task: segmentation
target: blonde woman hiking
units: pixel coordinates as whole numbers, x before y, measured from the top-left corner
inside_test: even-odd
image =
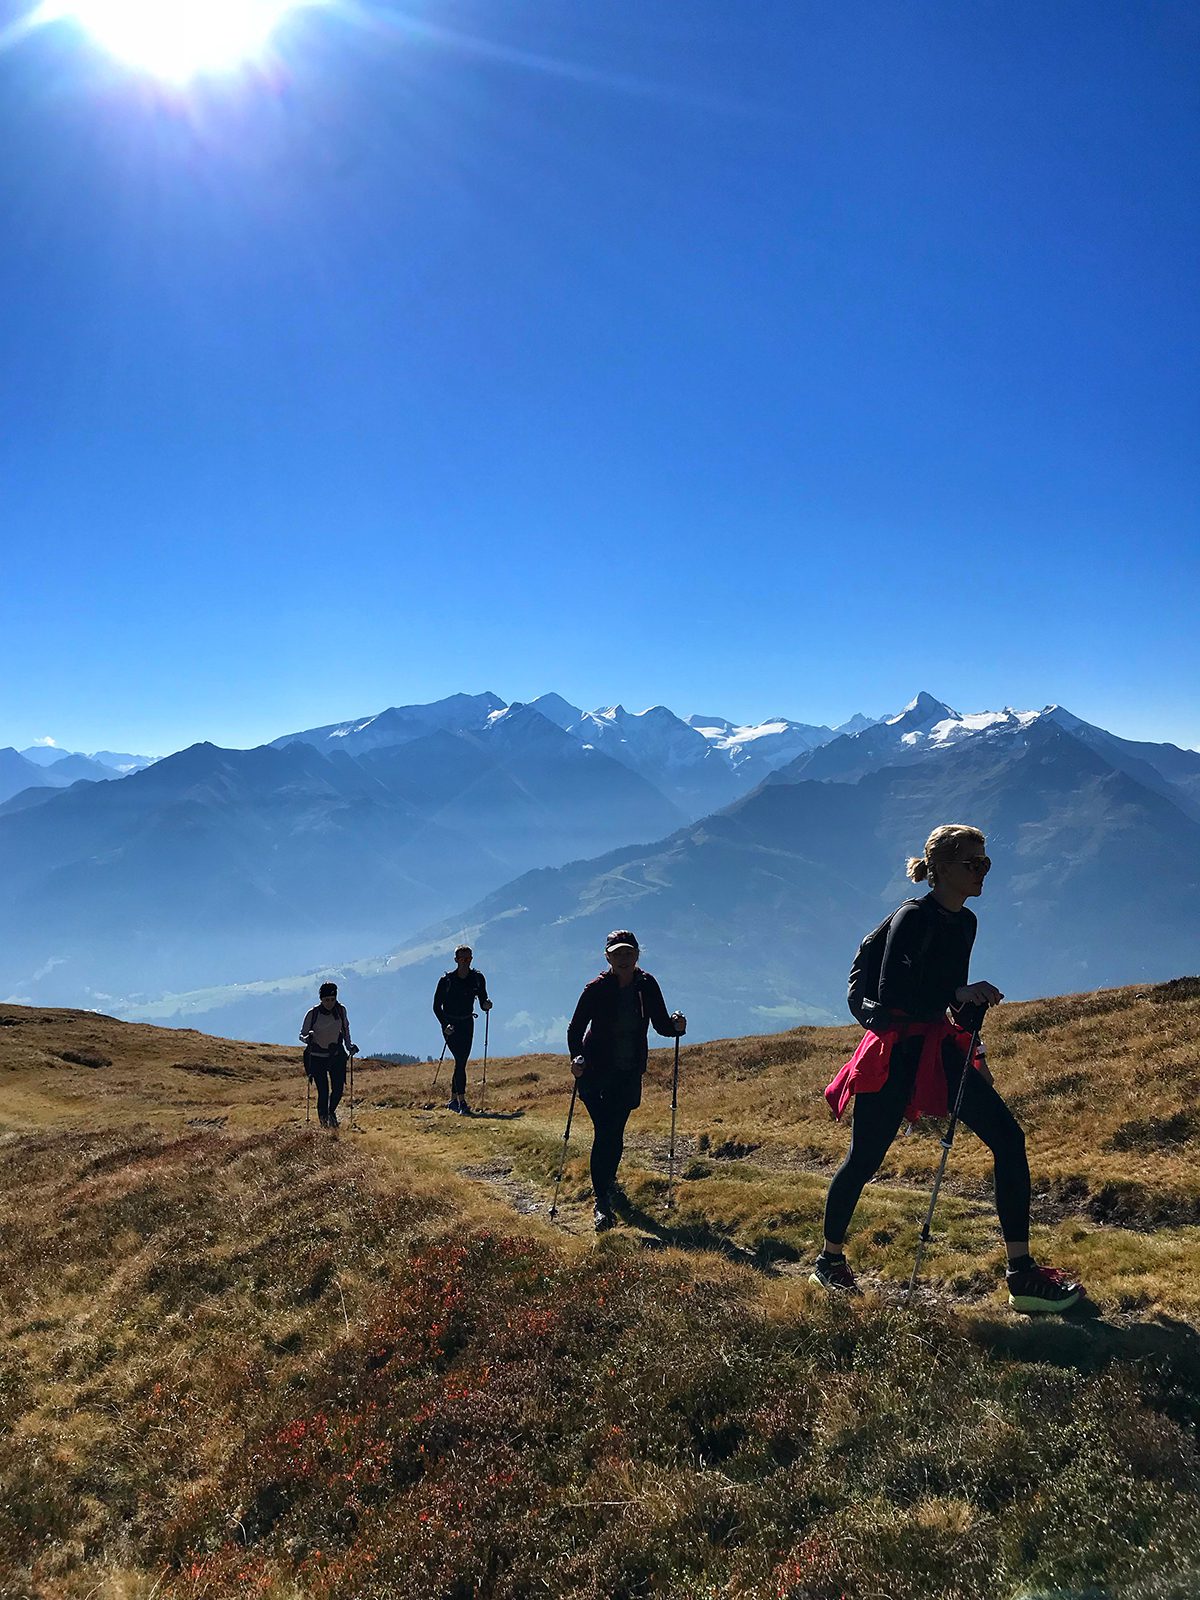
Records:
[[[850,1009],[868,1029],[856,1053],[825,1091],[836,1118],[855,1097],[850,1151],[830,1184],[825,1213],[824,1246],[813,1269],[812,1281],[832,1290],[855,1292],[855,1279],[844,1253],[845,1234],[863,1188],[877,1172],[903,1121],[924,1115],[945,1116],[966,1070],[959,1117],[987,1144],[994,1157],[995,1201],[1008,1256],[1007,1284],[1011,1306],[1026,1312],[1064,1312],[1076,1304],[1084,1290],[1059,1270],[1035,1263],[1029,1249],[1030,1179],[1023,1131],[995,1087],[981,1050],[966,1062],[972,1034],[987,1007],[1004,999],[991,981],[969,981],[969,963],[978,921],[965,902],[981,895],[991,865],[982,831],[967,825],[945,825],[931,832],[922,855],[908,860],[908,878],[930,886],[924,898],[907,901],[864,941],[851,974]]]

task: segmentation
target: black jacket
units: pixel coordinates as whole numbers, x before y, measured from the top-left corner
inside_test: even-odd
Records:
[[[615,973],[610,970],[590,981],[583,990],[568,1028],[567,1041],[570,1056],[583,1056],[589,1073],[603,1074],[613,1069],[614,1031],[619,984]],[[659,1034],[674,1039],[676,1032],[656,978],[638,968],[632,981],[637,991],[643,1031],[638,1039],[640,1072],[645,1072],[648,1058],[647,1032],[651,1022]]]
[[[443,975],[437,984],[433,1001],[433,1009],[439,1023],[458,1022],[472,1016],[475,1000],[484,1001],[488,999],[486,981],[482,973],[470,968],[465,978],[459,978],[456,967]]]
[[[964,906],[958,913],[945,910],[931,893],[915,904],[902,906],[891,919],[879,979],[878,1001],[889,1013],[898,1012],[917,1021],[934,1021],[945,1015],[947,1007],[955,1007],[955,991],[968,983],[969,962],[978,924],[974,913]]]

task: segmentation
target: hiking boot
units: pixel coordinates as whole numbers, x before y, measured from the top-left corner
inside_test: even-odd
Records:
[[[446,1108],[449,1112],[458,1113],[460,1109],[458,1099],[453,1097],[447,1102]]]
[[[1083,1286],[1072,1280],[1061,1270],[1030,1263],[1029,1267],[1009,1268],[1006,1274],[1010,1308],[1027,1313],[1060,1314],[1074,1307],[1083,1295]]]
[[[598,1202],[594,1211],[594,1229],[597,1234],[608,1231],[615,1226],[615,1218],[605,1202],[604,1206]]]
[[[810,1282],[829,1290],[849,1294],[859,1294],[855,1277],[844,1256],[832,1257],[822,1252],[817,1258],[809,1278]]]
[[[459,1115],[469,1116],[473,1114],[470,1107],[465,1099],[460,1099],[458,1106]]]
[[[326,1126],[331,1129],[337,1129],[339,1126],[339,1122],[335,1112],[331,1111],[327,1114]]]

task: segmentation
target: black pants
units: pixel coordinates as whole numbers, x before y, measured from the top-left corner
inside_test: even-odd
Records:
[[[454,1060],[454,1069],[451,1082],[451,1092],[453,1096],[465,1097],[467,1088],[466,1067],[473,1046],[474,1018],[470,1016],[464,1018],[450,1018],[454,1029],[447,1044]]]
[[[825,1210],[824,1236],[834,1244],[843,1241],[861,1192],[879,1168],[902,1123],[915,1080],[923,1040],[916,1038],[900,1042],[893,1051],[888,1078],[880,1091],[855,1096],[851,1145],[848,1155],[831,1182]],[[960,1120],[983,1140],[994,1156],[995,1202],[1005,1242],[1020,1242],[1028,1239],[1031,1185],[1023,1131],[997,1091],[971,1067],[963,1092]],[[964,1068],[962,1053],[949,1042],[943,1048],[943,1064],[951,1106],[957,1093],[960,1075]]]
[[[590,1158],[590,1171],[594,1194],[598,1204],[607,1205],[607,1197],[615,1182],[623,1151],[623,1138],[629,1116],[640,1100],[640,1073],[635,1084],[626,1084],[621,1077],[602,1087],[595,1085],[579,1093],[593,1125],[593,1140]]]
[[[339,1050],[326,1056],[315,1055],[310,1049],[305,1052],[306,1069],[317,1090],[317,1102],[318,1118],[322,1122],[335,1111],[343,1095],[346,1079],[347,1057],[344,1051]]]

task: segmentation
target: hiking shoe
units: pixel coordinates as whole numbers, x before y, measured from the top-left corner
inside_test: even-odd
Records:
[[[461,1099],[457,1108],[460,1115],[469,1116],[473,1115],[471,1109],[465,1099]]]
[[[615,1226],[615,1219],[611,1211],[598,1203],[594,1211],[594,1229],[597,1234],[608,1231]]]
[[[459,1104],[456,1098],[452,1098],[447,1102],[446,1109],[451,1112],[458,1113],[460,1109]]]
[[[328,1115],[326,1121],[326,1126],[331,1129],[335,1129],[339,1127],[339,1122],[335,1112],[331,1111]]]
[[[829,1290],[849,1294],[859,1293],[854,1275],[844,1256],[833,1258],[822,1253],[816,1260],[808,1281]]]
[[[1010,1308],[1027,1313],[1060,1314],[1072,1308],[1083,1296],[1083,1285],[1071,1280],[1061,1270],[1034,1264],[1028,1267],[1006,1272]]]

